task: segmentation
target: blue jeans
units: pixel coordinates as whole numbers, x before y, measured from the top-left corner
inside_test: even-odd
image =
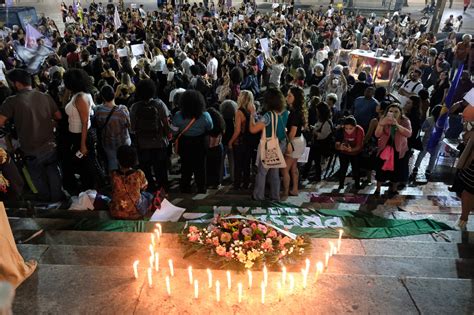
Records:
[[[260,157],[258,157],[258,169],[255,180],[255,187],[253,193],[253,198],[257,200],[265,200],[265,184],[268,175],[268,181],[270,185],[270,199],[276,201],[280,201],[280,180],[279,173],[280,169],[276,168],[266,169],[261,162]],[[286,149],[286,140],[284,141],[280,141],[280,147],[283,154],[285,153]]]
[[[103,149],[105,153],[107,160],[107,167],[109,172],[110,172],[119,168],[117,156],[117,148],[108,148],[104,147]]]
[[[57,154],[55,149],[33,156],[26,156],[24,160],[33,183],[38,191],[38,195],[41,200],[54,202],[61,201],[63,194],[61,187],[61,177],[58,165]]]

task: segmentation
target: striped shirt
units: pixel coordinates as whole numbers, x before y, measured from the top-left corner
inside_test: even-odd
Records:
[[[130,145],[131,141],[129,132],[130,124],[130,118],[129,113],[127,107],[123,105],[119,105],[114,112],[111,117],[104,129],[102,130],[101,135],[102,139],[101,140],[104,148],[117,148],[123,145]],[[99,105],[96,109],[95,117],[98,128],[102,128],[112,108],[108,107],[104,105]]]

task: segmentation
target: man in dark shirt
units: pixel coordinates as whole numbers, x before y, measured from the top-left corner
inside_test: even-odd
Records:
[[[365,90],[364,95],[357,98],[354,103],[354,116],[360,126],[366,131],[367,131],[371,120],[377,117],[377,106],[379,105],[377,101],[373,96],[374,94],[374,87],[367,87]]]
[[[8,120],[13,120],[17,131],[20,144],[20,149],[24,155],[24,160],[34,185],[38,191],[38,196],[41,200],[46,201],[56,202],[61,200],[63,196],[61,185],[61,178],[58,166],[53,120],[57,120],[61,119],[61,115],[52,97],[48,95],[32,89],[31,75],[23,69],[14,69],[8,75],[9,80],[13,83],[14,88],[17,90],[17,94],[6,99],[0,107],[0,127],[3,127]]]

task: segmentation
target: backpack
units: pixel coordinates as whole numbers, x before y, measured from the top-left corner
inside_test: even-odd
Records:
[[[161,105],[154,100],[146,102],[140,102],[136,111],[136,119],[135,128],[137,136],[151,138],[162,137],[165,133],[162,119],[160,116],[159,109],[156,107]]]
[[[328,120],[327,123],[329,123],[331,128],[331,132],[325,139],[317,140],[314,141],[315,145],[319,148],[320,151],[322,156],[327,157],[331,156],[334,153],[335,149],[335,135],[334,126],[331,120]],[[326,122],[325,121],[316,132],[320,132]]]

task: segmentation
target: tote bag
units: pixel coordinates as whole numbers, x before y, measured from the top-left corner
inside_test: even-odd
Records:
[[[278,119],[273,118],[278,114],[272,112],[270,113],[271,119],[272,133],[270,138],[266,138],[266,127],[262,132],[260,143],[260,156],[263,166],[268,169],[271,168],[286,168],[286,163],[279,144],[279,140],[276,136],[276,132],[278,124]]]

